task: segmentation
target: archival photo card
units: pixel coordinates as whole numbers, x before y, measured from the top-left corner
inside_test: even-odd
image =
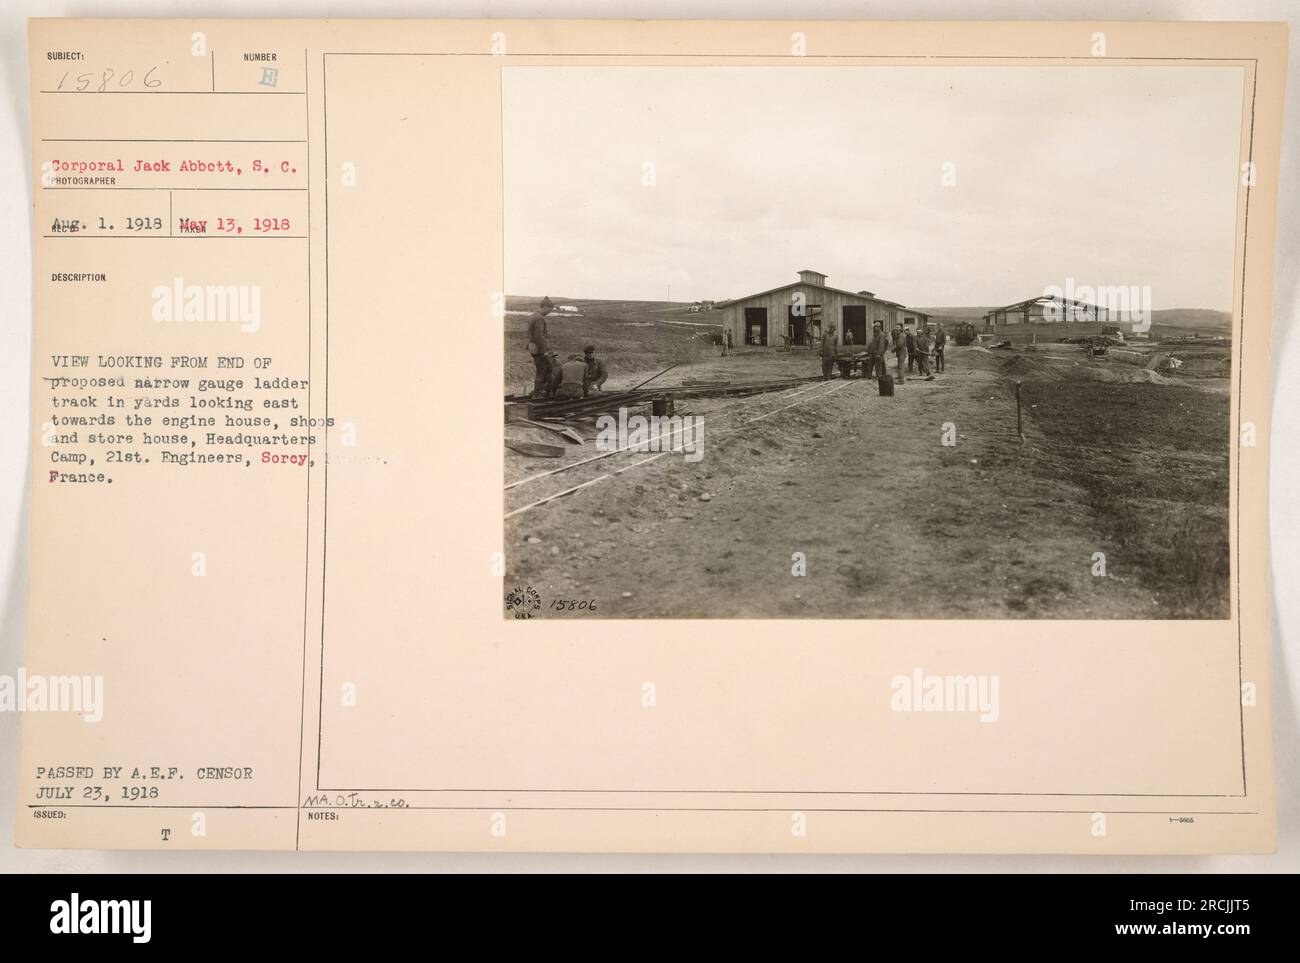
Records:
[[[544,851],[1266,853],[1275,846],[1267,566],[1270,342],[1286,25],[1268,24],[549,21],[38,21],[31,22],[33,325],[27,664],[0,690],[23,714],[16,839],[34,848]]]

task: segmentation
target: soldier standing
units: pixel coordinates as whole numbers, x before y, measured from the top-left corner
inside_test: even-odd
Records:
[[[544,296],[539,305],[539,309],[530,316],[528,322],[528,349],[535,365],[535,380],[532,398],[537,399],[545,398],[548,393],[552,378],[551,363],[549,356],[550,350],[546,317],[554,306],[548,296]]]
[[[827,325],[824,329],[821,346],[822,374],[824,379],[829,379],[833,368],[836,342],[836,328],[832,325]]]
[[[893,332],[893,345],[896,358],[897,370],[896,383],[901,384],[905,382],[905,369],[908,364],[909,356],[907,340],[901,328],[895,328]]]
[[[916,359],[918,368],[921,374],[925,376],[927,381],[934,380],[934,375],[930,372],[929,359],[931,347],[929,333],[925,328],[921,328],[915,335]]]
[[[889,350],[889,340],[883,329],[883,323],[875,322],[873,326],[873,333],[869,351],[870,363],[870,376],[877,378],[885,376],[887,364],[886,359]]]

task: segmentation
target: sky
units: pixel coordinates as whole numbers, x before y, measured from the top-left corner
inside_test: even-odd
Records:
[[[1152,308],[1231,308],[1244,75],[1239,67],[1123,66],[1100,63],[1081,66],[515,66],[503,70],[505,265],[507,293],[581,298],[682,301],[739,297],[795,281],[800,268],[825,272],[832,287],[863,290],[912,306],[1001,305],[1037,296],[1049,285],[1150,285]]]

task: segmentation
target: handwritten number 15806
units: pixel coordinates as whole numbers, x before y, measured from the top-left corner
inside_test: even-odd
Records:
[[[136,71],[128,70],[119,75],[111,68],[105,68],[100,72],[84,72],[76,75],[71,84],[67,83],[72,75],[70,71],[64,73],[55,90],[103,92],[112,90],[129,88],[136,85]],[[141,76],[139,84],[148,89],[152,89],[162,86],[162,81],[152,76],[159,67],[153,66]]]

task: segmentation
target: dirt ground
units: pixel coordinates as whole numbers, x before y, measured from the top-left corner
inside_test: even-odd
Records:
[[[909,379],[892,398],[879,397],[874,381],[834,379],[763,395],[680,401],[676,412],[705,417],[704,454],[699,462],[631,451],[597,459],[594,424],[577,425],[588,443],[568,447],[562,460],[506,454],[506,590],[533,588],[540,603],[534,617],[1061,618],[1227,617],[1227,398],[1222,379],[1179,380],[1136,367],[1084,361],[1075,353],[1014,354],[949,345],[947,372],[932,382]],[[767,350],[720,359],[711,351],[654,382],[795,377],[819,373],[815,354]],[[509,426],[506,438],[557,442],[548,432]],[[1018,433],[1014,381],[1022,381],[1022,440]],[[617,388],[633,383],[639,372],[619,373]],[[1097,552],[1105,553],[1105,575],[1095,574]],[[798,552],[806,562],[806,575],[796,576]],[[576,492],[533,505],[572,487]]]

